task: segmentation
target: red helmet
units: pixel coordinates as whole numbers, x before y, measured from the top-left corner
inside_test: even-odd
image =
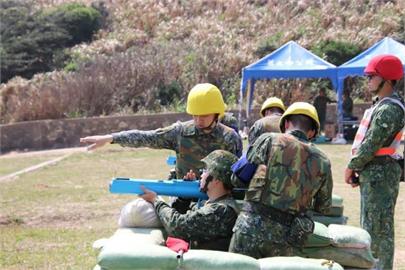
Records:
[[[403,77],[404,73],[403,66],[399,58],[393,55],[385,54],[381,54],[383,55],[378,55],[372,58],[363,72],[367,75],[376,75],[381,77],[385,80],[399,80]]]

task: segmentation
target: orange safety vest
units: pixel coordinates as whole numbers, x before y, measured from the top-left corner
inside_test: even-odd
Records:
[[[398,104],[405,112],[405,108],[403,104],[399,101],[393,98],[385,97],[378,102],[373,106],[365,111],[362,119],[353,142],[352,149],[352,156],[356,154],[357,151],[364,139],[367,131],[371,122],[372,114],[375,109],[381,102],[385,100],[389,100],[394,103]],[[397,158],[397,154],[396,153],[399,149],[402,136],[403,132],[403,128],[401,131],[397,133],[395,137],[390,146],[381,148],[375,152],[375,156],[381,156],[388,155]]]

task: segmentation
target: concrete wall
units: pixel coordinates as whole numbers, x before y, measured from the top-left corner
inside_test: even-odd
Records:
[[[177,121],[185,121],[192,118],[184,113],[167,113],[165,114],[137,115],[133,116],[114,116],[108,117],[86,118],[51,120],[42,120],[3,125],[0,125],[0,153],[4,153],[12,151],[39,150],[72,147],[80,146],[78,138],[90,135],[103,134],[132,129],[149,130],[167,126]],[[332,123],[336,123],[336,105],[328,105],[327,122]],[[369,107],[369,104],[355,104],[354,113],[360,119],[365,109]],[[259,118],[259,109],[253,109],[248,124],[249,126]],[[239,111],[232,111],[236,117]],[[242,111],[242,118],[245,118],[245,113]]]
[[[1,153],[18,150],[20,151],[27,150],[37,150],[63,148],[80,146],[79,142],[79,138],[84,136],[100,134],[106,134],[123,130],[136,129],[140,129],[147,130],[169,125],[179,120],[184,121],[191,118],[186,113],[171,113],[169,114],[161,114],[147,115],[102,117],[92,118],[65,119],[55,120],[42,120],[3,125],[0,125],[0,149]]]

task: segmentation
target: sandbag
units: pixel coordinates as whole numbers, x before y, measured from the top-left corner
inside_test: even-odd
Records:
[[[108,238],[102,238],[100,239],[99,239],[93,242],[92,248],[97,251],[100,251],[101,249],[109,240]]]
[[[304,248],[297,252],[299,256],[310,258],[315,258],[332,260],[336,262],[345,267],[366,268],[372,268],[375,264],[376,261],[372,254],[370,249],[366,248],[362,249],[352,248],[342,248],[331,246],[327,247],[320,247]]]
[[[329,208],[329,210],[325,213],[324,214],[325,216],[329,216],[338,217],[343,215],[344,207],[342,206],[333,206]]]
[[[349,218],[345,216],[335,217],[327,216],[314,214],[312,217],[313,220],[317,222],[321,223],[327,226],[331,224],[343,224],[341,225],[347,224],[347,219]]]
[[[190,250],[184,254],[180,269],[185,270],[259,270],[260,266],[258,260],[251,257],[239,254],[234,253],[217,251],[207,250]]]
[[[334,207],[343,206],[343,198],[341,196],[334,194],[332,194],[332,206]]]
[[[163,230],[152,228],[120,228],[108,240],[103,242],[103,246],[98,256],[98,264],[102,270],[126,270],[132,269],[136,270],[141,269],[176,269],[177,265],[176,253],[164,246],[165,240]]]
[[[360,248],[370,248],[371,244],[371,237],[369,233],[365,230],[361,228],[345,225],[340,225],[332,224],[328,226],[329,235],[332,239],[332,245],[337,247]]]
[[[298,257],[272,257],[268,258],[259,259],[260,267],[261,270],[309,270],[307,269],[316,270],[344,270],[342,266],[335,262],[329,260],[321,259],[314,259]]]
[[[96,240],[93,244],[93,248],[97,251],[102,249],[106,245],[110,242],[115,242],[124,244],[127,242],[137,243],[141,245],[165,245],[165,239],[164,235],[163,230],[151,228],[121,228],[116,231],[112,237],[108,238],[104,238]]]
[[[328,229],[324,224],[316,222],[313,223],[315,223],[314,232],[310,234],[307,240],[304,245],[306,247],[318,247],[327,246],[331,245],[331,240],[332,240],[329,236]]]
[[[120,216],[118,222],[119,227],[124,228],[138,227],[151,228],[156,228],[163,227],[155,211],[154,206],[150,203],[146,201],[141,198],[138,198],[126,204],[121,210]]]
[[[153,245],[164,245],[165,241],[164,230],[162,229],[148,228],[121,228],[116,231],[113,236],[108,239],[109,242],[114,241],[120,243],[124,243],[128,242],[140,244],[144,245],[148,244]]]
[[[109,242],[108,244],[103,247],[98,257],[97,264],[104,270],[175,270],[177,267],[177,262],[176,253],[164,246],[152,245],[146,245],[136,244],[128,242],[128,243]]]

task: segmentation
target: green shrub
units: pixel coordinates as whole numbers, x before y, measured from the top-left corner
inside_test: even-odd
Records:
[[[161,83],[158,87],[158,90],[156,94],[156,97],[159,101],[160,105],[165,106],[172,104],[174,100],[179,99],[182,92],[182,88],[180,84],[176,81],[173,81],[168,84]]]
[[[0,15],[2,22],[0,25],[0,33],[2,40],[0,47],[1,69],[1,82],[4,82],[17,75],[27,78],[32,77],[35,73],[49,71],[53,64],[53,53],[64,46],[69,39],[68,33],[51,22],[45,19],[47,18],[40,19],[35,12],[31,10],[30,6],[23,2],[1,1],[1,6]]]
[[[254,54],[260,58],[261,58],[274,51],[280,47],[280,39],[282,38],[282,34],[283,33],[279,32],[274,35],[265,39],[260,42],[258,47],[254,53]]]
[[[338,66],[346,62],[356,56],[362,52],[362,48],[352,43],[339,41],[328,40],[326,41],[322,41],[316,45],[311,51],[327,61],[337,66]]]
[[[2,41],[0,45],[1,71],[1,82],[5,82],[17,75],[26,78],[30,78],[37,73],[49,71],[55,68],[64,67],[63,63],[69,61],[69,56],[62,50],[66,47],[85,41],[90,41],[93,33],[99,29],[101,15],[97,10],[78,4],[65,4],[49,11],[41,12],[35,12],[27,1],[20,1],[0,0],[0,15],[1,19],[0,30]]]
[[[66,30],[69,34],[71,38],[67,45],[70,46],[83,42],[91,41],[93,34],[100,29],[101,23],[101,14],[95,9],[91,7],[86,7],[85,5],[76,3],[67,3],[59,6],[49,11],[44,12],[43,16],[47,18],[56,25],[61,28]]]

